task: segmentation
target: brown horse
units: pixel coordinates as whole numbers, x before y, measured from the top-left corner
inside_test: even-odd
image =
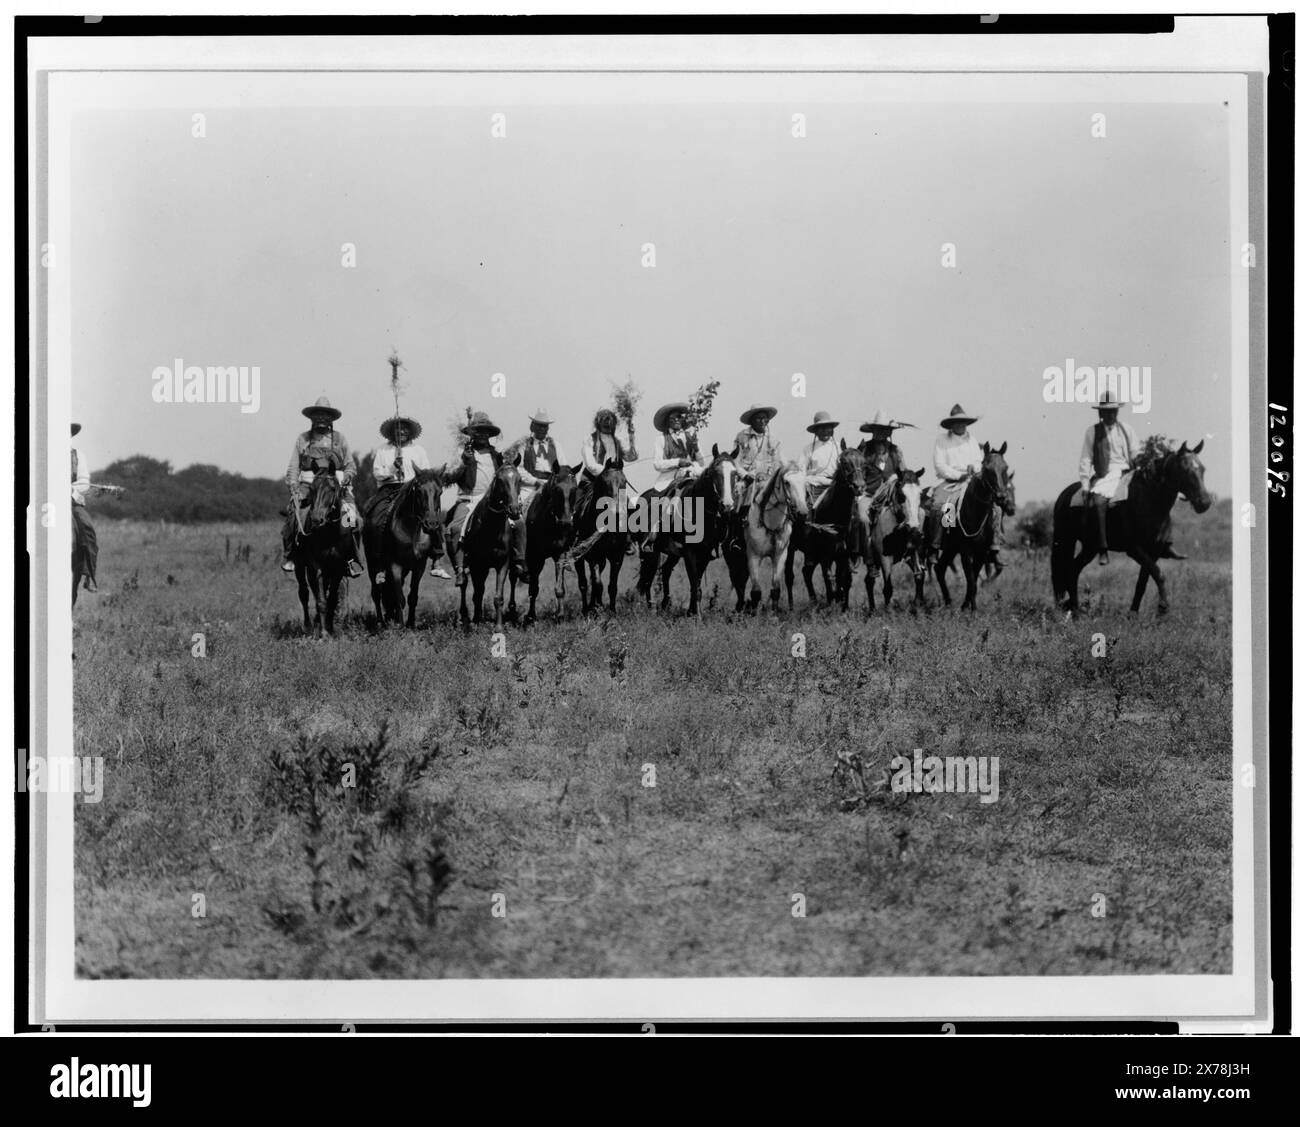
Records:
[[[293,556],[305,631],[320,636],[322,631],[322,580],[324,592],[323,630],[332,636],[341,583],[350,557],[353,533],[343,528],[340,521],[343,487],[332,472],[317,472],[309,488],[302,528],[293,552]],[[309,590],[315,604],[315,620],[309,612]]]
[[[883,496],[879,497],[879,505],[873,500],[869,534],[866,541],[866,572],[864,580],[870,611],[875,609],[875,576],[880,572],[883,578],[882,591],[885,608],[889,606],[893,595],[892,570],[900,562],[907,562],[915,582],[915,606],[924,605],[924,585],[925,569],[921,562],[923,520],[919,479],[925,474],[923,470],[904,470],[882,486]]]
[[[428,561],[437,559],[443,550],[444,526],[440,502],[444,484],[442,470],[420,469],[406,483],[383,487],[367,507],[363,538],[377,622],[381,627],[389,622],[403,623],[403,606],[406,610],[405,624],[409,629],[415,626],[419,587]],[[404,595],[403,586],[410,576],[409,596]]]
[[[569,565],[569,552],[573,545],[576,525],[574,513],[577,491],[577,473],[580,467],[559,466],[534,497],[525,516],[526,538],[526,568],[528,575],[529,610],[525,622],[536,621],[536,601],[539,589],[541,572],[547,559],[555,560],[555,592],[557,616],[562,612],[566,598],[565,573]],[[515,613],[515,591],[517,576],[511,571],[509,611]]]
[[[849,448],[841,439],[841,450],[832,482],[813,507],[807,520],[795,522],[791,545],[785,561],[785,580],[789,602],[793,608],[794,558],[796,549],[804,554],[802,571],[809,598],[815,605],[817,598],[813,583],[814,572],[820,566],[828,604],[838,603],[847,611],[851,578],[849,536],[857,502],[866,492],[866,456],[859,450]],[[830,571],[833,562],[837,568],[833,586]]]
[[[502,626],[505,600],[504,589],[513,561],[512,525],[522,517],[519,498],[520,479],[518,469],[521,458],[517,453],[512,461],[503,463],[496,470],[487,493],[478,503],[468,519],[462,536],[464,568],[473,584],[473,624],[481,623],[484,590],[488,571],[495,570],[496,592],[494,597],[495,625]],[[461,587],[461,621],[468,626],[471,620],[466,603],[467,585]]]
[[[638,589],[650,606],[653,580],[661,555],[665,557],[660,575],[662,586],[661,611],[670,607],[670,578],[678,560],[684,561],[690,589],[689,615],[698,615],[703,575],[714,552],[725,536],[733,515],[735,483],[739,475],[734,459],[738,450],[721,454],[715,443],[712,449],[712,461],[699,476],[675,487],[667,495],[699,523],[688,532],[684,518],[680,527],[671,527],[671,522],[662,525],[655,535],[652,551],[642,555]]]
[[[1204,468],[1198,457],[1204,442],[1189,449],[1184,441],[1177,450],[1152,450],[1133,473],[1125,501],[1107,506],[1106,533],[1109,548],[1125,552],[1141,566],[1129,613],[1137,614],[1150,577],[1156,580],[1158,595],[1157,613],[1167,613],[1168,601],[1163,575],[1157,562],[1170,547],[1170,513],[1179,494],[1185,495],[1198,515],[1206,512],[1214,498],[1204,487]],[[1071,506],[1071,500],[1081,487],[1076,481],[1062,492],[1054,505],[1051,570],[1054,593],[1058,604],[1070,614],[1078,613],[1078,576],[1099,550],[1094,517],[1087,508]],[[1078,556],[1074,554],[1076,544],[1081,544]]]
[[[934,564],[934,574],[945,605],[951,604],[946,575],[954,557],[960,556],[967,586],[961,609],[975,611],[980,571],[988,558],[994,539],[994,508],[1001,508],[1006,515],[1015,515],[1014,491],[1011,480],[1014,475],[1008,468],[1003,456],[1007,448],[1005,441],[999,450],[992,449],[989,443],[982,443],[983,458],[981,468],[971,479],[957,508],[953,526],[943,529],[942,544]],[[941,519],[941,514],[932,508],[926,519],[928,529]]]
[[[602,573],[608,565],[608,610],[615,614],[619,574],[628,549],[629,533],[625,528],[614,527],[598,533],[597,522],[602,513],[608,514],[621,505],[627,489],[623,459],[606,459],[601,475],[589,479],[590,490],[581,490],[588,496],[576,515],[576,541],[584,547],[581,555],[574,555],[583,613],[600,608],[603,594]]]

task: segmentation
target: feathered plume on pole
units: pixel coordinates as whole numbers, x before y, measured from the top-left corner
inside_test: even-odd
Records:
[[[394,400],[393,433],[393,443],[397,449],[395,464],[399,482],[403,476],[401,445],[399,441],[397,428],[400,417],[400,394],[403,388],[399,380],[398,371],[404,366],[394,346],[387,361],[391,368],[390,387]]]

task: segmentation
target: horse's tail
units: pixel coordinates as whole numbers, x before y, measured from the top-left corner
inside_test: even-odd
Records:
[[[1061,493],[1054,505],[1051,550],[1051,577],[1054,595],[1059,604],[1065,597],[1069,588],[1070,570],[1073,565],[1076,534],[1072,526],[1070,504],[1074,495],[1081,486],[1075,482]]]

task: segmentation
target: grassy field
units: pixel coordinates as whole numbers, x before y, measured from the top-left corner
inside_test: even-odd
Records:
[[[1085,573],[1087,616],[1067,624],[1052,610],[1046,561],[1021,557],[981,593],[979,613],[913,613],[901,569],[895,609],[867,618],[859,580],[848,616],[797,604],[795,612],[734,618],[721,560],[710,565],[703,621],[662,617],[631,605],[623,615],[508,628],[495,654],[491,627],[457,632],[451,584],[425,582],[421,629],[373,635],[364,583],[351,583],[350,615],[333,641],[303,638],[294,581],[278,572],[274,525],[177,527],[100,521],[102,595],[84,596],[75,609],[75,754],[105,758],[104,800],[76,809],[77,972],[84,977],[213,978],[1224,973],[1231,972],[1231,696],[1229,502],[1198,518],[1180,516],[1179,544],[1196,558],[1170,564],[1172,613],[1157,620],[1154,587],[1139,620],[1124,615],[1137,568],[1127,560]],[[892,793],[886,781],[890,759],[918,748],[936,756],[999,756],[999,796]],[[863,762],[864,796],[835,758],[855,751]],[[1093,657],[1094,632],[1106,635],[1107,656]],[[803,633],[806,657],[792,657],[793,633]]]

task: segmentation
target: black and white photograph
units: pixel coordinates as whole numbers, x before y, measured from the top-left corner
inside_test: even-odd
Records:
[[[690,1019],[1152,1019],[1241,1027],[1268,1019],[1266,522],[1289,489],[1291,403],[1271,401],[1265,378],[1264,99],[1269,40],[1263,17],[1182,17],[1170,42],[915,37],[886,51],[866,37],[395,38],[35,41],[30,111],[32,720],[16,779],[32,800],[34,1021]]]

